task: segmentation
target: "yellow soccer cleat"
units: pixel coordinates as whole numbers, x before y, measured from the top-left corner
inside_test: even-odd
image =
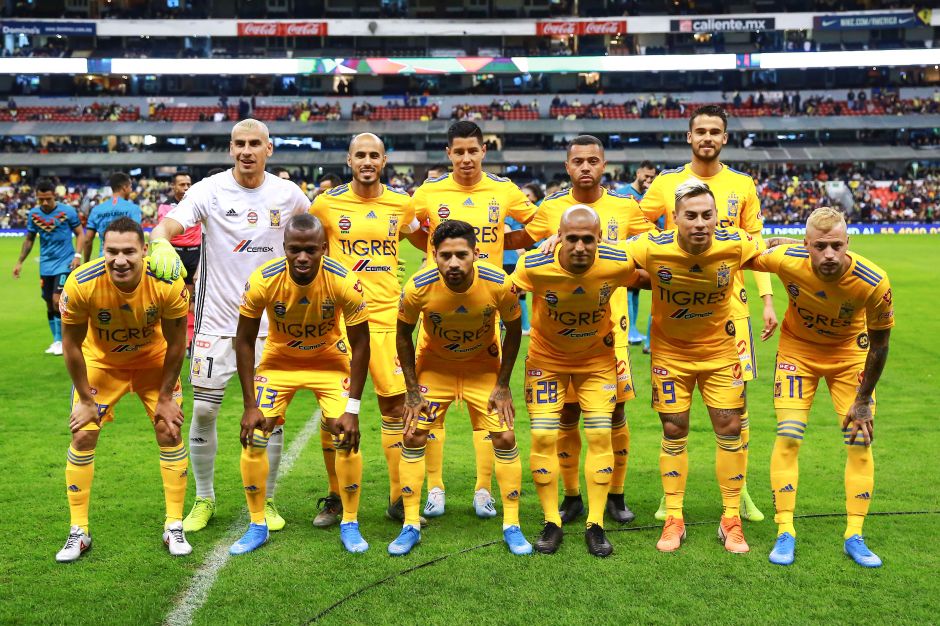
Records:
[[[765,518],[764,514],[757,508],[750,496],[747,489],[747,485],[746,484],[742,486],[740,508],[742,519],[752,522],[759,522],[764,520]]]
[[[278,531],[283,529],[286,523],[283,517],[277,512],[273,499],[266,499],[264,508],[265,520],[269,531]]]
[[[190,512],[183,521],[183,528],[184,532],[196,532],[203,529],[214,515],[215,509],[215,504],[214,499],[206,498],[197,496]]]

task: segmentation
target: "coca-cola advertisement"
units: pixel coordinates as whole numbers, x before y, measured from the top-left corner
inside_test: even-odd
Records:
[[[558,21],[552,21],[548,22],[537,22],[537,35],[542,36],[561,37],[574,35],[578,35],[578,22]]]
[[[626,33],[626,22],[623,20],[607,20],[601,21],[580,22],[581,29],[579,34],[584,35],[614,35]]]
[[[238,22],[238,36],[243,37],[321,37],[327,35],[327,23],[311,21],[285,22]]]
[[[537,23],[537,36],[561,37],[579,35],[614,35],[626,33],[626,20],[594,20],[592,21],[546,21]]]

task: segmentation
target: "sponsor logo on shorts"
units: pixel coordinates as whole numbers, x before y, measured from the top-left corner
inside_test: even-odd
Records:
[[[268,378],[264,376],[257,375],[254,377],[254,381],[257,382],[267,383],[268,382]]]
[[[785,362],[778,362],[777,368],[780,370],[793,372],[797,371],[797,367],[795,365]]]
[[[602,389],[605,391],[612,391],[616,389],[616,384],[605,384]]]
[[[667,369],[656,366],[655,365],[652,369],[653,374],[655,374],[661,376],[667,376],[670,374],[669,373]]]

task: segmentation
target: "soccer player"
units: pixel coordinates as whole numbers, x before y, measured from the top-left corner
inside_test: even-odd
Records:
[[[507,214],[521,224],[527,224],[538,210],[511,180],[482,171],[482,166],[486,153],[482,131],[474,122],[460,121],[449,126],[446,152],[454,170],[438,178],[429,179],[414,192],[413,203],[417,220],[428,223],[428,237],[432,238],[436,228],[450,219],[458,219],[471,224],[474,228],[480,259],[497,267],[502,267],[505,220]],[[484,519],[497,515],[490,493],[493,468],[493,449],[486,429],[473,431],[477,478],[473,503],[476,514]],[[445,509],[445,492],[442,473],[445,432],[442,422],[437,422],[429,440],[427,452],[428,498],[424,512],[427,517],[441,516]],[[427,244],[428,258],[432,258],[432,249]]]
[[[200,256],[202,235],[200,224],[196,225],[185,230],[182,235],[172,238],[171,243],[181,260],[185,269],[184,282],[192,297],[194,290],[194,284]],[[175,173],[172,179],[172,190],[174,202],[161,204],[158,208],[158,219],[161,220],[181,201],[192,184],[191,174],[180,171]],[[191,342],[194,327],[193,302],[191,298],[191,310],[187,320],[187,331]]]
[[[79,267],[68,277],[60,302],[63,318],[63,343],[65,363],[73,384],[69,426],[72,433],[65,474],[71,518],[68,540],[55,557],[58,562],[73,562],[92,546],[88,514],[95,463],[95,450],[102,422],[113,421],[115,405],[127,394],[134,392],[141,400],[153,425],[160,452],[160,465],[166,504],[163,540],[172,556],[186,555],[192,551],[181,526],[187,479],[188,456],[180,434],[184,418],[181,410],[182,394],[179,375],[186,349],[186,317],[190,297],[181,280],[165,281],[146,271],[144,234],[139,224],[126,216],[112,221],[102,234],[104,257]]]
[[[784,319],[775,367],[774,400],[777,418],[777,433],[771,461],[771,484],[775,501],[778,537],[769,558],[772,563],[786,566],[794,562],[796,534],[793,519],[798,486],[798,455],[809,419],[809,413],[820,379],[826,379],[836,414],[840,418],[847,455],[844,480],[847,516],[843,550],[860,566],[879,567],[882,560],[867,548],[861,531],[874,489],[874,462],[871,448],[875,402],[874,391],[887,359],[890,330],[894,323],[892,293],[887,274],[875,264],[850,250],[844,216],[835,209],[825,207],[814,210],[808,219],[804,244],[774,247],[752,261],[753,269],[776,273],[786,286],[790,302]]]
[[[530,466],[544,515],[544,526],[535,545],[537,551],[547,554],[556,552],[562,540],[561,520],[558,504],[559,457],[556,449],[561,413],[566,400],[576,400],[584,414],[585,435],[589,445],[584,466],[588,488],[588,511],[585,537],[589,553],[601,557],[609,556],[613,549],[603,529],[603,517],[614,467],[614,454],[611,437],[611,417],[617,402],[617,362],[610,301],[617,288],[625,286],[635,278],[636,267],[624,251],[602,242],[602,222],[594,208],[576,203],[563,212],[559,228],[559,246],[549,255],[539,250],[525,253],[511,279],[517,287],[533,295],[532,333],[526,365],[525,394],[531,421],[532,448]],[[573,389],[574,397],[568,397],[568,389]]]
[[[347,163],[352,171],[352,181],[318,195],[309,211],[322,223],[327,238],[330,257],[360,278],[369,307],[371,357],[369,367],[381,417],[381,437],[388,468],[390,494],[387,516],[403,522],[404,514],[399,477],[403,425],[402,420],[405,385],[395,348],[395,322],[400,290],[397,275],[399,238],[421,227],[414,216],[410,195],[382,184],[381,177],[387,162],[384,143],[375,134],[365,133],[355,136],[348,147]],[[338,521],[342,511],[334,467],[334,450],[330,431],[321,430],[321,439],[329,481],[329,494],[323,501],[323,507],[314,521],[314,526],[330,526]]]
[[[81,264],[81,254],[75,250],[82,250],[84,246],[84,233],[77,213],[72,207],[56,201],[55,186],[49,178],[38,180],[36,187],[36,197],[38,205],[30,210],[27,217],[27,232],[17,261],[13,268],[13,278],[20,278],[23,263],[31,251],[38,233],[40,245],[40,265],[41,293],[47,307],[47,318],[54,340],[46,350],[45,354],[62,355],[62,331],[59,299],[69,272]],[[73,233],[76,240],[75,248],[72,242]]]
[[[567,148],[565,167],[571,181],[571,187],[546,197],[540,206],[537,214],[521,234],[507,234],[507,247],[529,247],[536,241],[558,233],[562,213],[572,206],[583,205],[593,208],[601,221],[601,236],[609,242],[623,241],[631,236],[649,231],[652,226],[633,199],[607,190],[599,184],[607,164],[603,144],[597,138],[589,135],[580,135],[571,140]],[[617,400],[612,419],[612,443],[615,454],[614,470],[609,486],[607,513],[619,523],[632,522],[635,516],[623,499],[629,451],[629,432],[624,409],[625,402],[635,397],[629,356],[627,328],[629,323],[626,290],[620,289],[612,295],[610,303],[617,361]],[[572,522],[585,511],[580,491],[579,469],[582,445],[578,429],[580,410],[575,389],[570,386],[566,395],[570,400],[562,409],[557,446],[560,469],[565,495],[560,511],[562,523]]]
[[[641,208],[651,222],[664,217],[666,229],[674,229],[675,189],[691,177],[706,183],[715,196],[718,213],[717,228],[740,228],[759,241],[763,224],[759,201],[753,180],[749,175],[732,169],[719,160],[721,150],[728,140],[726,113],[720,106],[706,105],[695,110],[690,117],[687,141],[691,145],[692,161],[674,170],[664,170],[653,180],[641,202]],[[742,272],[734,275],[732,303],[736,333],[735,341],[745,383],[757,377],[755,351],[747,297]],[[764,303],[762,336],[770,337],[777,326],[770,277],[764,273],[755,273],[754,277],[760,295]],[[764,519],[764,515],[753,502],[745,484],[742,488],[742,518],[756,522]],[[746,460],[749,441],[749,416],[745,405],[742,421],[742,436]],[[664,497],[656,514],[656,519],[665,520],[667,515]]]
[[[130,177],[122,172],[114,172],[109,179],[109,185],[112,190],[112,197],[92,208],[87,219],[83,253],[85,262],[89,261],[93,252],[93,245],[96,233],[103,233],[109,224],[117,218],[126,216],[140,224],[142,218],[140,206],[128,200],[132,190],[132,182]],[[99,256],[103,256],[103,240],[100,246]]]
[[[200,222],[204,231],[196,294],[196,323],[190,371],[194,399],[189,441],[196,486],[196,500],[183,525],[187,532],[202,530],[215,512],[214,465],[217,448],[216,420],[227,383],[236,371],[234,343],[238,320],[237,313],[245,281],[258,266],[281,256],[283,249],[283,229],[293,215],[306,213],[311,203],[297,185],[265,172],[265,163],[274,150],[267,127],[257,120],[244,119],[233,126],[230,144],[234,167],[202,180],[191,187],[183,199],[152,231],[151,271],[162,277],[175,277],[180,271],[181,261],[169,241]],[[268,528],[273,531],[280,530],[285,523],[273,503],[277,472],[283,445],[283,428],[278,426],[271,432],[267,447],[270,469],[268,476],[266,512]],[[263,316],[259,331],[259,345],[254,353],[260,359],[262,338],[267,336],[267,320]]]
[[[450,405],[461,398],[466,402],[474,430],[489,432],[496,459],[496,476],[503,503],[503,537],[511,552],[518,555],[531,553],[532,548],[522,533],[519,523],[519,500],[521,492],[521,465],[514,432],[514,411],[509,383],[521,341],[521,327],[518,297],[507,276],[501,269],[479,260],[475,228],[465,221],[449,220],[437,226],[432,237],[432,255],[437,267],[420,271],[405,283],[399,307],[396,344],[407,387],[404,411],[405,426],[400,471],[405,518],[401,534],[387,547],[391,555],[406,555],[421,540],[419,513],[421,489],[425,474],[425,452],[430,430],[435,422],[443,421]],[[423,327],[417,357],[412,334],[420,317]],[[500,319],[507,329],[500,350],[498,325]]]
[[[640,236],[628,244],[628,254],[650,274],[652,285],[652,403],[664,426],[659,463],[668,515],[657,548],[665,552],[677,551],[686,535],[682,507],[688,471],[687,443],[692,392],[697,384],[708,411],[716,437],[716,472],[724,509],[718,532],[728,552],[742,553],[749,551],[740,521],[741,489],[747,473],[742,436],[742,414],[745,398],[742,366],[736,352],[732,276],[758,253],[760,242],[738,228],[716,228],[719,213],[708,185],[696,179],[690,179],[675,189],[675,229]]]
[[[359,450],[359,406],[370,356],[368,313],[360,282],[335,260],[325,255],[327,244],[322,223],[311,215],[298,215],[291,220],[284,231],[284,257],[267,262],[254,271],[245,286],[236,336],[237,365],[245,407],[241,424],[241,472],[251,520],[247,533],[229,548],[232,555],[250,552],[267,542],[269,531],[266,519],[266,483],[270,466],[266,449],[273,429],[284,422],[286,410],[297,390],[308,389],[316,394],[322,412],[321,429],[330,433],[343,508],[340,536],[345,549],[356,554],[369,548],[360,531],[357,517],[362,481],[362,460]],[[263,313],[272,323],[257,373],[255,347]],[[344,339],[340,316],[344,317],[349,346]]]
[[[649,335],[653,317],[648,316],[647,331],[645,335],[639,332],[637,325],[640,289],[634,288],[628,288],[630,331],[630,344],[643,342],[643,354],[650,354],[650,340]],[[635,180],[624,189],[622,193],[635,199],[638,203],[642,202],[644,196],[657,174],[655,165],[650,160],[644,160],[635,171]],[[665,224],[665,216],[662,216],[655,221],[656,228],[663,229]]]

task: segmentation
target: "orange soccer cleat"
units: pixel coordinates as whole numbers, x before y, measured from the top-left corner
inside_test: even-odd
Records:
[[[678,550],[686,537],[686,531],[683,519],[670,516],[666,519],[661,537],[656,546],[659,551],[666,552],[673,552]]]
[[[718,537],[724,544],[727,551],[734,553],[745,553],[749,552],[749,547],[744,536],[740,518],[739,516],[727,517],[722,516],[718,531]]]

